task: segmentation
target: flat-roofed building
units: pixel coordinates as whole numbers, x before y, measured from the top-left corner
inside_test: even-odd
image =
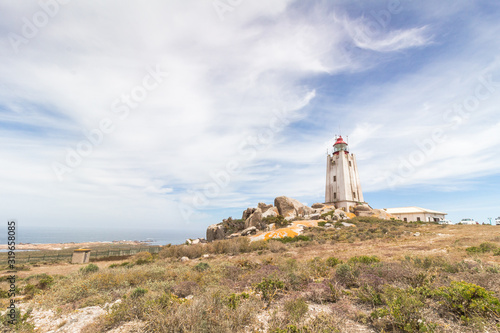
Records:
[[[447,213],[437,211],[413,206],[408,207],[390,208],[383,209],[388,213],[394,216],[403,221],[408,222],[422,221],[425,222],[438,222],[444,220]]]

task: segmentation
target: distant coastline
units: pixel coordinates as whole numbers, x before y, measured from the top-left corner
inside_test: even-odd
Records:
[[[67,243],[50,243],[42,244],[22,243],[18,243],[16,247],[16,251],[30,251],[53,250],[63,250],[73,248],[82,248],[99,246],[108,245],[116,245],[143,246],[148,246],[152,245],[151,242],[143,241],[115,241],[109,242],[85,242],[77,243],[73,242]],[[7,244],[0,244],[0,252],[5,252],[7,249]]]
[[[18,229],[17,242],[19,250],[27,249],[27,244],[34,248],[38,245],[51,244],[70,244],[93,243],[97,245],[110,244],[116,244],[120,242],[127,242],[131,244],[159,245],[174,244],[183,244],[187,238],[203,237],[204,231],[182,230],[154,229],[102,228],[76,227],[53,227],[31,226],[25,226],[21,223]],[[0,238],[0,250],[6,247],[6,238]]]

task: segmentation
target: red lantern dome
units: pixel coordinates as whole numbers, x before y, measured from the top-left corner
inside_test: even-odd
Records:
[[[334,154],[338,154],[341,151],[345,151],[343,152],[348,153],[348,145],[343,139],[341,136],[339,136],[336,141],[334,145],[333,144],[334,150]]]

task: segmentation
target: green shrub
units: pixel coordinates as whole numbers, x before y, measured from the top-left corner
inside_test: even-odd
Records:
[[[335,257],[330,257],[326,259],[326,264],[330,267],[334,267],[342,262],[342,261]]]
[[[285,286],[283,282],[280,280],[276,278],[272,277],[268,278],[263,278],[261,282],[256,285],[255,289],[260,292],[262,293],[262,298],[267,302],[269,307],[271,302],[277,295]]]
[[[470,254],[477,254],[490,252],[494,252],[494,254],[495,254],[497,250],[500,251],[496,245],[492,243],[487,242],[482,242],[478,247],[474,247],[476,246],[466,248],[466,252]]]
[[[28,284],[24,287],[23,292],[23,293],[26,297],[26,299],[30,299],[33,298],[34,295],[40,292],[40,288],[39,290],[35,285],[31,284]]]
[[[130,297],[134,298],[138,298],[144,295],[148,292],[148,290],[143,288],[138,287],[134,289],[130,295]]]
[[[242,292],[244,293],[238,294],[233,293],[227,298],[226,303],[230,309],[236,310],[239,305],[240,304],[242,299],[247,299],[249,298],[249,294]]]
[[[470,247],[466,248],[466,252],[470,254],[475,254],[482,253],[481,249],[478,247],[472,246],[474,247]]]
[[[290,222],[285,219],[282,215],[279,215],[275,217],[271,216],[263,218],[262,220],[265,224],[269,225],[274,223],[276,228],[282,228],[287,226]]]
[[[198,263],[196,266],[195,265],[193,269],[197,271],[202,272],[208,269],[210,269],[210,268],[209,264],[204,262],[202,262]]]
[[[51,286],[54,282],[54,278],[52,276],[45,274],[44,275],[38,282],[37,287],[42,290],[44,290]]]
[[[311,238],[307,236],[303,235],[298,235],[294,237],[288,237],[278,238],[272,239],[278,241],[279,241],[286,244],[286,243],[290,243],[302,241],[311,241]]]
[[[352,257],[347,261],[350,263],[356,263],[369,264],[373,263],[380,262],[380,259],[376,256],[368,256],[364,255],[362,256],[358,256]]]
[[[361,302],[370,304],[372,306],[378,306],[383,304],[382,293],[378,292],[376,289],[371,286],[367,284],[365,284],[356,291],[356,295]]]
[[[360,273],[359,271],[348,264],[341,264],[337,266],[336,271],[336,276],[337,280],[348,288],[357,286],[357,277],[358,277]]]
[[[495,297],[493,292],[490,292],[483,288],[474,284],[461,281],[452,281],[449,287],[442,287],[434,293],[434,296],[441,300],[441,304],[449,311],[457,315],[467,324],[474,316],[487,317],[491,317],[500,315],[500,303],[499,299]]]
[[[80,270],[79,270],[81,274],[88,274],[96,272],[100,269],[99,268],[97,265],[91,263],[86,266],[80,268]]]
[[[144,251],[136,254],[133,258],[135,264],[137,265],[141,265],[150,263],[153,261],[153,257],[152,254],[146,251]]]
[[[393,287],[387,287],[384,292],[383,301],[387,305],[372,312],[371,317],[374,322],[381,321],[385,328],[395,331],[410,332],[433,332],[437,325],[432,323],[427,323],[423,316],[422,312],[425,307],[425,298],[414,289],[410,288],[406,290]]]
[[[304,317],[307,312],[308,312],[309,308],[307,304],[304,300],[303,298],[296,298],[298,299],[293,299],[285,302],[284,305],[284,309],[288,316],[288,317],[292,322],[297,323]]]

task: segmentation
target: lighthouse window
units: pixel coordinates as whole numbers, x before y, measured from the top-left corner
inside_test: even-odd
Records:
[[[355,200],[356,196],[356,193],[354,191],[353,193],[353,197]]]
[[[338,198],[337,197],[337,195],[335,191],[334,193],[334,199]]]
[[[336,176],[333,176],[333,181],[336,182]]]
[[[350,160],[349,163],[350,168],[352,165]]]

